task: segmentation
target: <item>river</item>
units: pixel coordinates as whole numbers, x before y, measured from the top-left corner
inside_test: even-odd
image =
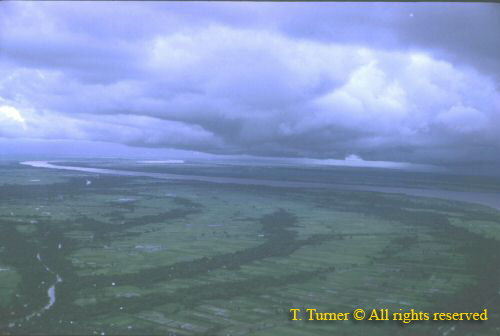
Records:
[[[257,185],[277,187],[298,188],[325,188],[337,190],[368,191],[407,195],[412,196],[427,197],[478,204],[500,210],[500,193],[490,192],[466,191],[443,190],[439,189],[421,188],[393,187],[356,184],[340,184],[273,180],[269,180],[245,178],[223,177],[213,177],[194,175],[185,175],[164,173],[144,172],[99,168],[72,166],[63,166],[51,163],[47,161],[25,161],[20,164],[40,168],[44,168],[85,172],[89,173],[119,175],[122,176],[139,176],[171,180],[177,180],[196,181],[214,183],[248,185]]]
[[[26,320],[30,320],[32,318],[36,316],[40,316],[43,313],[51,308],[56,302],[56,288],[57,284],[61,283],[63,280],[60,276],[50,269],[43,261],[39,253],[37,253],[36,257],[39,262],[43,265],[46,271],[54,275],[55,275],[56,279],[52,284],[47,291],[47,295],[49,299],[49,303],[39,310],[25,317]]]

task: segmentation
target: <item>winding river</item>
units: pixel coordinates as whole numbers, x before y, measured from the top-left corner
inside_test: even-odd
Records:
[[[427,197],[478,204],[500,210],[500,193],[496,192],[460,191],[419,188],[395,187],[379,186],[355,184],[340,184],[309,182],[288,181],[225,177],[213,177],[193,175],[184,175],[164,173],[144,172],[99,168],[72,166],[63,166],[51,163],[47,161],[25,161],[20,164],[41,168],[77,171],[100,174],[107,174],[125,176],[138,176],[172,180],[179,180],[196,181],[214,183],[248,185],[256,185],[293,188],[325,188],[338,190],[367,191],[409,195],[412,196]]]
[[[47,294],[49,299],[49,303],[39,310],[27,316],[25,319],[28,320],[36,316],[40,316],[43,313],[51,308],[56,302],[56,288],[57,284],[61,283],[63,280],[60,276],[50,269],[43,261],[40,255],[40,253],[37,253],[36,257],[39,262],[43,265],[47,272],[54,274],[56,278],[55,282],[51,285],[47,291]]]

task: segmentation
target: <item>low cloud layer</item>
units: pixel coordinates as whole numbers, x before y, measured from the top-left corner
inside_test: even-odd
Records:
[[[170,148],[217,154],[340,159],[354,155],[365,160],[392,161],[453,166],[476,164],[500,165],[500,64],[498,60],[500,35],[500,6],[492,4],[364,4],[190,3],[52,3],[10,2],[0,4],[0,138],[58,139],[107,142],[147,148]]]

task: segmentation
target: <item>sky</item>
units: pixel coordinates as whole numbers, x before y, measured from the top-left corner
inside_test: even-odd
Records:
[[[167,3],[161,2],[23,2],[0,2],[0,156],[48,154],[56,156],[70,153],[77,156],[156,157],[170,156],[291,158],[324,161],[393,162],[476,170],[500,170],[500,4],[478,3],[306,3],[220,2]]]

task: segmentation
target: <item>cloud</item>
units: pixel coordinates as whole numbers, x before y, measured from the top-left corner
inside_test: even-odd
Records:
[[[224,4],[201,3],[182,6],[167,3],[125,4],[104,3],[68,5],[64,3],[2,3],[3,12],[0,25],[0,95],[2,104],[17,111],[24,121],[20,123],[11,117],[0,119],[0,136],[14,138],[85,140],[103,141],[145,148],[172,148],[219,154],[336,159],[359,157],[365,160],[400,161],[427,164],[459,165],[471,161],[500,164],[500,157],[490,154],[500,149],[500,101],[495,40],[499,11],[487,4],[436,5],[432,4],[370,5],[361,8],[356,4],[291,4],[286,8],[270,3]],[[466,18],[478,23],[468,33],[460,27],[458,36],[449,30]],[[470,45],[474,50],[466,50],[460,42]],[[8,123],[16,123],[25,127],[13,127]]]
[[[25,127],[25,120],[21,114],[18,110],[11,106],[5,105],[1,106],[0,107],[0,121],[3,123],[16,122],[20,124],[24,127]]]

